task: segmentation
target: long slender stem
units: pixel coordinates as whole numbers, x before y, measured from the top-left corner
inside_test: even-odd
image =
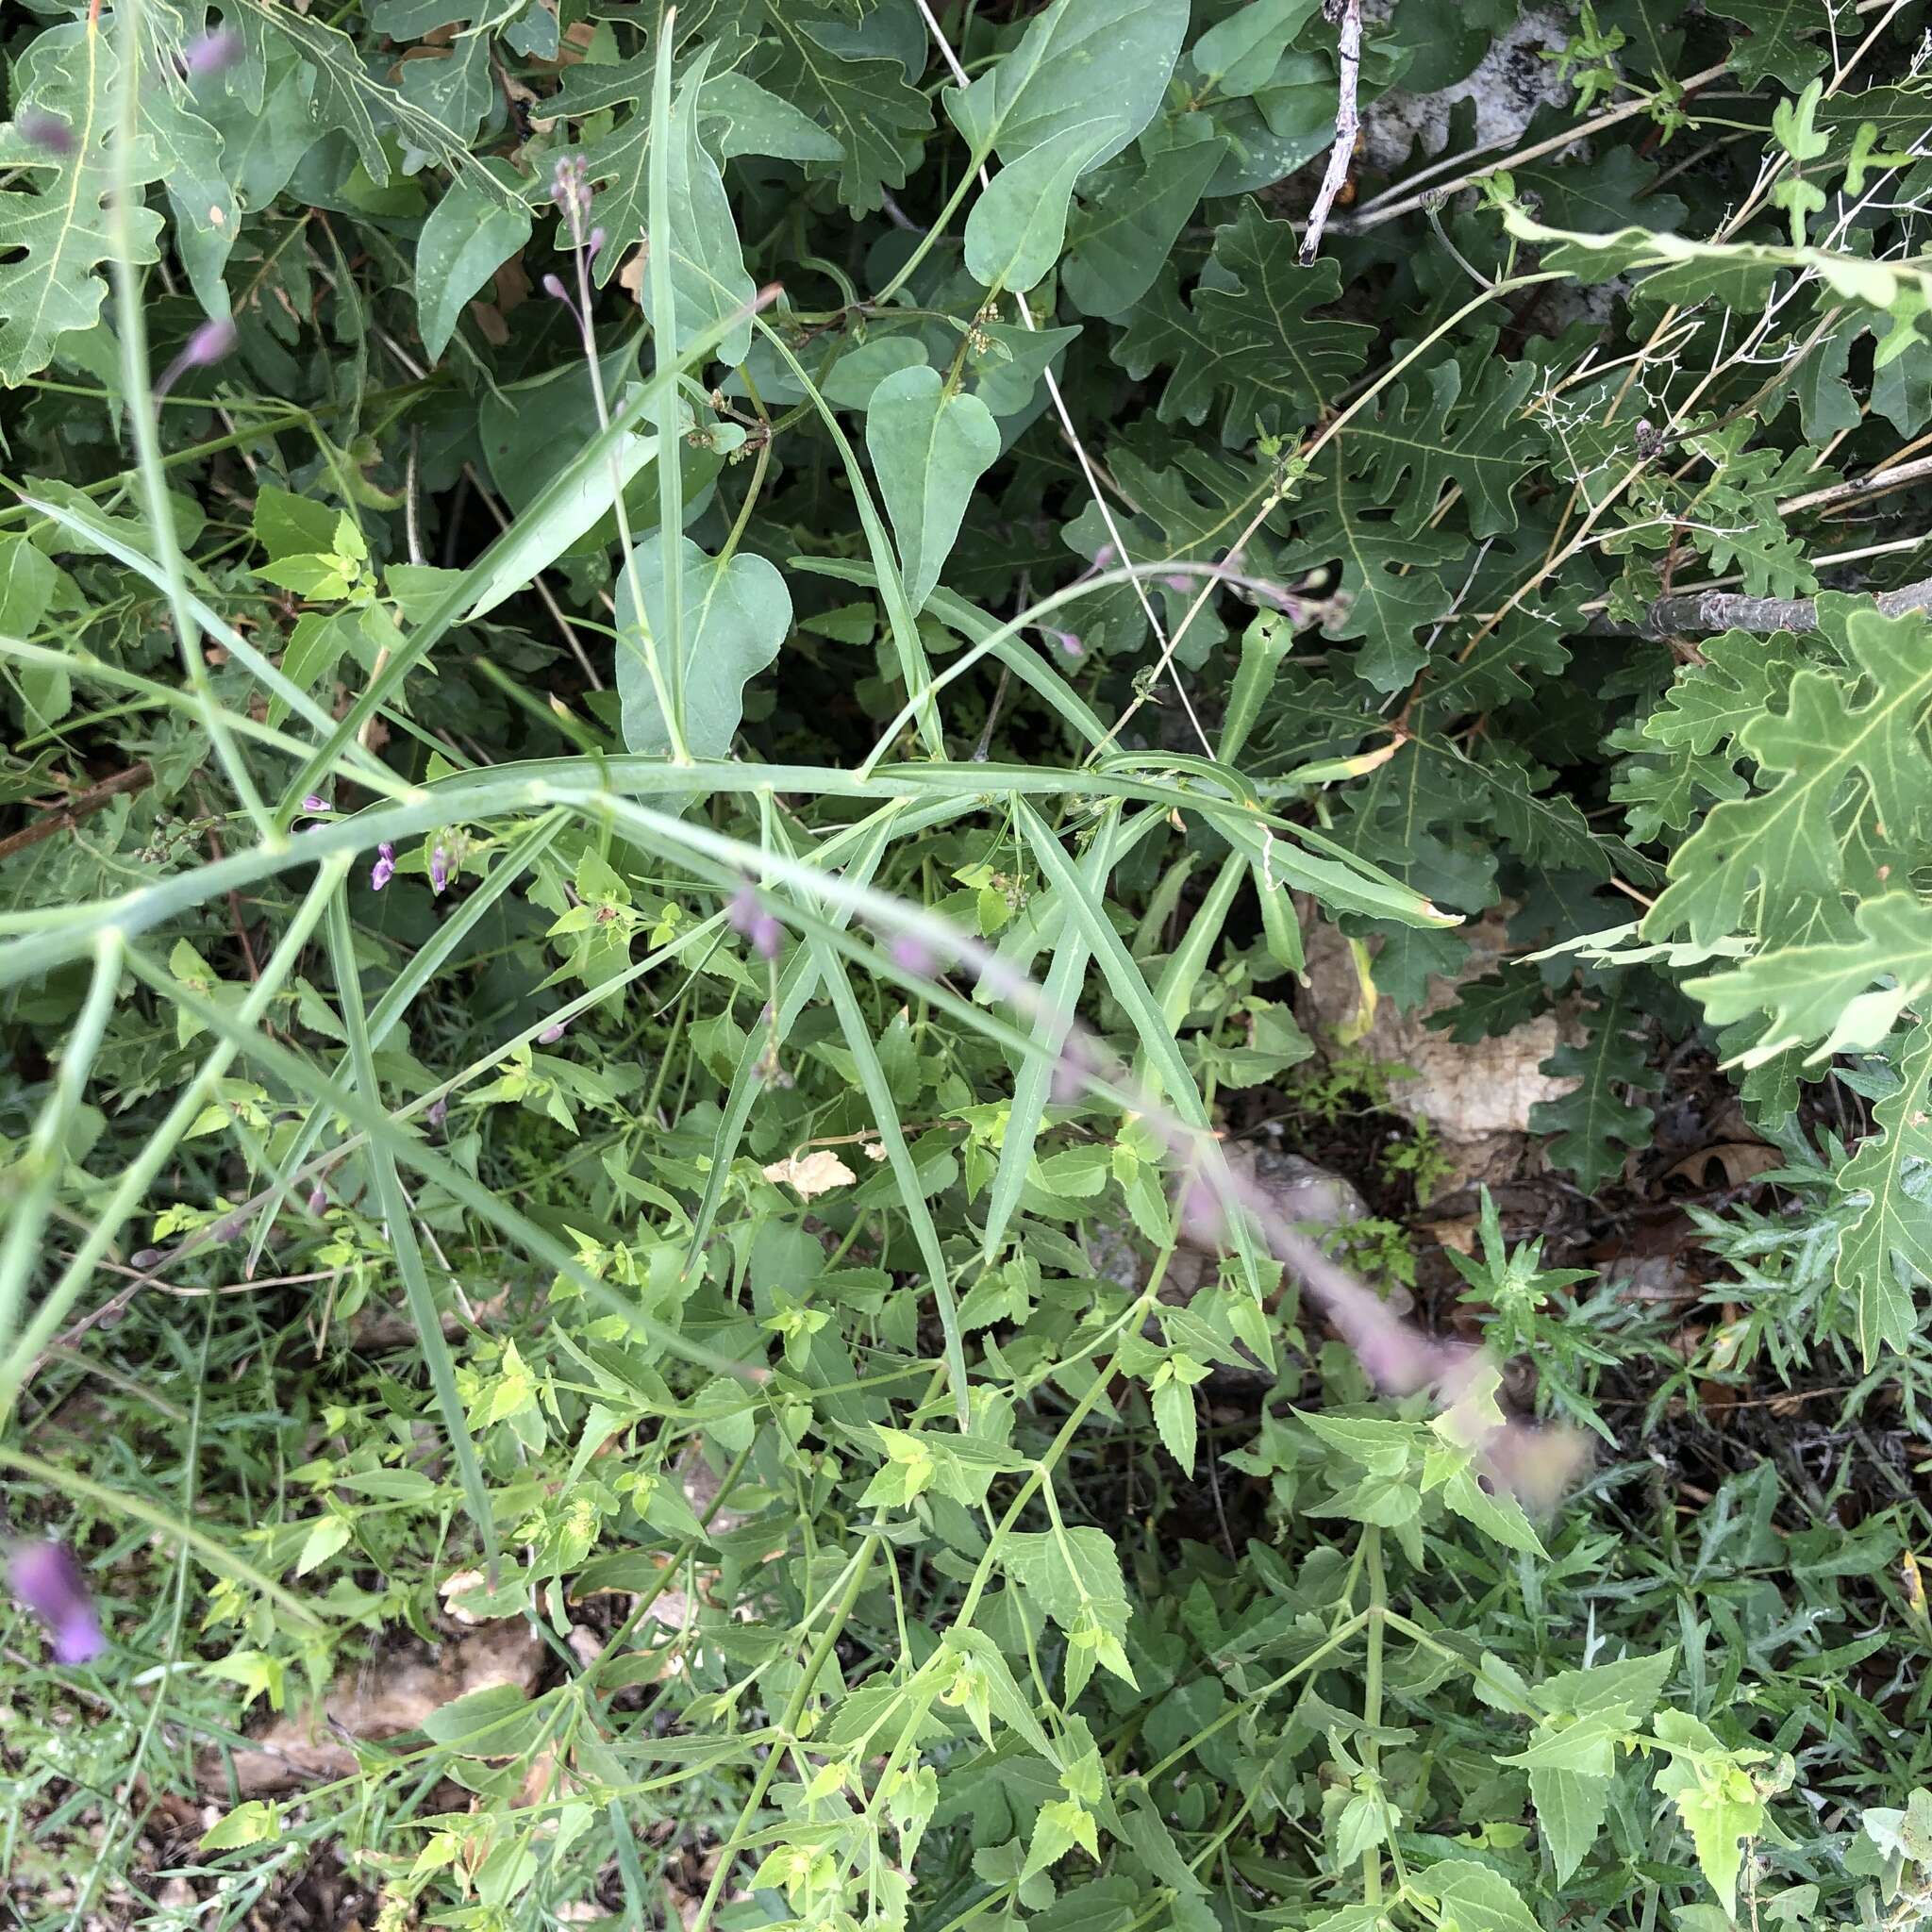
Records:
[[[113,1008],[122,970],[123,941],[118,930],[109,926],[96,940],[94,971],[86,1001],[65,1044],[54,1089],[41,1109],[22,1164],[27,1175],[25,1192],[11,1205],[4,1246],[0,1246],[0,1357],[4,1355],[15,1330],[26,1283],[41,1255],[41,1236],[65,1161],[64,1146]]]
[[[778,1728],[780,1740],[794,1738],[798,1724],[826,1661],[844,1628],[865,1581],[882,1536],[876,1526],[866,1534],[835,1609],[809,1656],[781,1716]],[[738,1852],[750,1834],[752,1822],[786,1753],[775,1746],[767,1752],[730,1837],[717,1854],[715,1869],[695,1917],[687,1925],[684,1932],[707,1932]]]
[[[188,598],[186,576],[161,461],[148,368],[148,351],[141,283],[135,260],[133,154],[139,138],[139,89],[142,63],[141,23],[142,0],[121,0],[115,14],[119,119],[113,147],[113,180],[109,216],[124,385],[144,508],[163,577],[187,683],[218,761],[262,840],[273,842],[280,836],[212,696],[198,626]],[[99,35],[98,20],[91,13],[85,29],[92,41]]]
[[[1379,1527],[1365,1526],[1363,1536],[1369,1593],[1364,1695],[1364,1735],[1360,1748],[1364,1775],[1386,1819],[1387,1807],[1381,1792],[1379,1772],[1379,1744],[1375,1735],[1381,1724],[1383,1710],[1383,1675],[1387,1591]],[[1372,1906],[1379,1906],[1382,1896],[1381,1839],[1363,1854],[1362,1866],[1365,1901]]]

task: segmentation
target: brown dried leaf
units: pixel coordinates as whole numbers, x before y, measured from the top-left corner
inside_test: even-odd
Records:
[[[801,1158],[795,1155],[763,1167],[762,1172],[766,1179],[781,1185],[790,1185],[805,1202],[836,1188],[853,1183],[857,1175],[830,1149],[818,1149]]]
[[[1709,1165],[1714,1161],[1721,1167],[1727,1186],[1734,1188],[1745,1186],[1757,1175],[1782,1164],[1783,1158],[1777,1149],[1757,1141],[1725,1141],[1707,1146],[1685,1158],[1667,1170],[1664,1179],[1683,1179],[1699,1188],[1709,1185]]]

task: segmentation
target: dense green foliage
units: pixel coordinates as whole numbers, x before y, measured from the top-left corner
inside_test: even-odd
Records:
[[[363,1924],[1187,1932],[1907,1926],[1932,1915],[1922,1395],[1932,1387],[1932,620],[1920,611],[1932,439],[1932,47],[1924,0],[1603,0],[1521,16],[1515,0],[707,0],[29,2],[6,12],[0,165],[0,658],[8,738],[0,855],[0,1535],[74,1544],[113,1641],[84,1665],[52,1662],[27,1589],[0,1629],[0,1851],[18,1924],[238,1926],[353,1890]],[[1560,1020],[1534,1133],[1576,1252],[1512,1243],[1485,1194],[1450,1276],[1387,1214],[1344,1234],[1366,1291],[1272,1223],[1221,1150],[1271,1125],[1305,1146],[1385,1105],[1403,1073],[1315,1038],[1300,978],[1337,931],[1376,1002],[1406,1009],[1462,973],[1438,1029],[1468,1042]],[[249,1736],[495,1626],[529,1641],[531,1668],[335,1739],[329,1765],[249,1781]],[[1724,1148],[1775,1149],[1685,1212],[1635,1186],[1691,1068],[1737,1086]],[[1573,1265],[1589,1240],[1669,1212],[1699,1257],[1676,1300]],[[1384,1151],[1381,1193],[1421,1209],[1443,1157],[1426,1133]],[[1483,915],[1504,962],[1462,974]]]

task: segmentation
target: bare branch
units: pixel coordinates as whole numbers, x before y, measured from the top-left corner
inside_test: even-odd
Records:
[[[1303,267],[1316,260],[1325,222],[1345,180],[1359,131],[1357,99],[1362,32],[1361,0],[1340,0],[1339,14],[1336,0],[1324,0],[1324,14],[1331,20],[1339,20],[1339,88],[1336,138],[1302,241],[1299,258]]]
[[[1674,634],[1711,634],[1732,629],[1762,633],[1778,631],[1807,632],[1818,629],[1816,598],[1782,599],[1744,595],[1726,591],[1705,592],[1658,598],[1649,608],[1641,630],[1652,639]],[[1932,578],[1875,596],[1874,603],[1882,615],[1896,616],[1917,611],[1932,611]]]

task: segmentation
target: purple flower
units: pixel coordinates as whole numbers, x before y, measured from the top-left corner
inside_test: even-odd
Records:
[[[1193,1245],[1206,1248],[1219,1248],[1223,1243],[1226,1224],[1223,1204],[1212,1184],[1197,1176],[1187,1184],[1180,1200],[1180,1224],[1182,1238]]]
[[[561,1041],[567,1030],[567,1023],[558,1022],[544,1028],[537,1037],[538,1044],[550,1045]]]
[[[571,298],[560,278],[555,273],[546,273],[541,279],[541,285],[544,292],[551,297],[568,306],[574,307]]]
[[[185,77],[195,78],[219,74],[242,58],[244,49],[241,35],[230,28],[224,27],[202,35],[188,44],[179,58],[178,65]]]
[[[154,394],[157,399],[168,394],[178,378],[188,370],[211,366],[232,352],[238,339],[237,330],[231,317],[220,316],[205,322],[193,331],[188,341],[155,384]]]
[[[439,843],[433,850],[429,860],[428,874],[433,894],[440,896],[447,886],[449,874],[448,856],[444,847]]]
[[[1047,626],[1043,628],[1045,635],[1070,658],[1078,658],[1084,655],[1084,642],[1078,635],[1071,631]]]
[[[310,793],[306,796],[302,803],[302,810],[310,814],[319,814],[329,813],[334,809],[331,804],[318,794]]]
[[[755,887],[748,880],[739,891],[727,910],[727,922],[731,929],[747,938],[758,955],[768,960],[775,960],[782,947],[783,928],[781,922],[766,909]]]
[[[1076,1039],[1068,1039],[1053,1069],[1050,1092],[1053,1105],[1069,1106],[1078,1101],[1086,1091],[1091,1071],[1089,1055],[1083,1043]]]
[[[186,367],[208,367],[225,358],[234,349],[239,333],[231,317],[225,315],[207,320],[194,330],[181,353],[180,363]]]
[[[311,1215],[319,1217],[325,1212],[327,1205],[327,1192],[325,1187],[319,1182],[312,1187],[308,1198],[308,1208]]]
[[[391,841],[384,841],[378,844],[378,857],[371,870],[370,882],[372,891],[379,892],[384,890],[393,877],[395,871],[394,848]]]
[[[447,1116],[448,1103],[446,1096],[439,1096],[425,1111],[425,1123],[433,1128],[440,1128],[443,1124]]]
[[[591,229],[585,244],[585,258],[587,263],[593,262],[606,242],[607,235],[603,226],[599,225]]]
[[[54,1657],[63,1665],[91,1663],[107,1650],[107,1645],[83,1573],[72,1551],[60,1542],[48,1541],[16,1547],[9,1561],[9,1580],[17,1600],[50,1626]]]
[[[1163,575],[1160,581],[1168,590],[1177,592],[1185,592],[1191,588],[1192,580],[1186,573],[1172,572]]]
[[[51,156],[60,158],[70,155],[76,146],[73,129],[67,121],[42,108],[32,107],[22,109],[14,125],[25,142]]]
[[[890,957],[902,971],[922,977],[932,977],[937,968],[937,960],[932,949],[923,939],[911,934],[901,934],[894,937],[890,945]]]
[[[581,152],[570,152],[559,157],[554,168],[551,185],[553,201],[564,210],[571,223],[574,235],[581,239],[581,221],[591,201],[588,167]]]

